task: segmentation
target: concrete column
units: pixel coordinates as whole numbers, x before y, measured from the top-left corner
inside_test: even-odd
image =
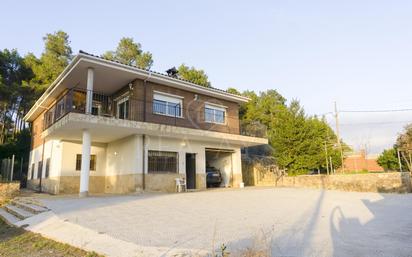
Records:
[[[87,73],[87,86],[86,105],[86,114],[91,114],[92,110],[93,94],[94,75],[94,69],[92,68],[88,68]]]
[[[83,130],[82,151],[81,165],[80,184],[80,189],[79,196],[81,197],[85,197],[88,195],[89,185],[90,165],[91,143],[91,137],[90,132],[86,129]]]

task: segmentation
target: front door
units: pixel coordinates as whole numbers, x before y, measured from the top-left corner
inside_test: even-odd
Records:
[[[186,177],[187,189],[195,189],[196,187],[196,154],[190,153],[186,153]]]

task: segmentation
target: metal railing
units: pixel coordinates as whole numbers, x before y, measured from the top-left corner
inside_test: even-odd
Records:
[[[239,121],[239,117],[219,114],[214,120],[218,122],[209,122],[211,114],[206,112],[203,105],[195,104],[190,108],[185,108],[179,104],[172,104],[168,102],[156,101],[145,101],[130,94],[117,94],[109,96],[94,91],[91,92],[93,101],[91,111],[89,114],[103,117],[139,121],[183,127],[214,131],[235,134],[259,137],[266,137],[266,127],[261,124],[253,122],[244,123]],[[87,91],[76,89],[70,89],[59,98],[44,115],[44,129],[48,128],[67,114],[71,112],[80,113],[86,113],[86,105]]]

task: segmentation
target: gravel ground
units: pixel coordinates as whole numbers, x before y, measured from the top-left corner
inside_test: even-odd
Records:
[[[166,194],[146,193],[138,195],[90,197],[81,199],[68,197],[49,197],[42,200],[59,219],[116,239],[144,247],[156,247],[170,249],[197,249],[209,251],[225,243],[232,252],[249,247],[270,249],[273,256],[412,256],[412,194],[399,195],[395,194],[363,193],[281,188],[247,188],[236,190],[215,190],[200,192],[177,194]]]

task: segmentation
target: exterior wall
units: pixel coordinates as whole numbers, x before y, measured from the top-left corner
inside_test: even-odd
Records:
[[[42,145],[43,143],[43,139],[41,138],[41,134],[43,130],[44,122],[44,113],[46,112],[42,112],[32,123],[32,132],[31,149],[34,149]]]
[[[38,146],[30,151],[29,166],[28,179],[27,183],[27,187],[35,190],[39,190],[40,180],[38,175],[38,169],[39,161],[43,160],[42,175],[42,191],[43,191],[55,194],[59,193],[59,181],[60,173],[62,162],[62,143],[58,140],[49,140],[44,143],[44,154],[43,151],[43,144],[38,145]],[[50,158],[49,176],[50,177],[46,178],[46,160]],[[32,164],[34,164],[34,170],[32,170]],[[32,177],[32,173],[34,173],[33,180]]]
[[[82,154],[82,146],[81,142],[62,141],[62,150],[63,148],[62,154],[64,157],[62,160],[61,176],[80,176],[80,170],[76,170],[76,154]],[[105,176],[106,162],[106,144],[92,143],[91,150],[91,154],[96,156],[96,170],[90,170],[90,176]]]
[[[375,157],[367,157],[365,151],[360,151],[360,153],[347,156],[344,161],[345,171],[370,171],[381,172],[385,170],[377,163],[377,158]]]
[[[143,173],[142,175],[143,167],[143,141],[141,135],[134,135],[108,144],[106,152],[106,169],[105,192],[108,193],[121,193],[134,192],[142,189]]]
[[[239,106],[237,103],[210,97],[206,95],[198,94],[188,91],[174,88],[150,82],[146,82],[146,90],[145,92],[143,80],[137,80],[133,81],[134,89],[131,96],[132,99],[130,103],[130,119],[138,121],[144,121],[192,128],[203,129],[227,133],[240,134],[239,119]],[[152,107],[153,95],[155,91],[181,96],[183,99],[183,118],[177,118],[165,116],[163,115],[153,114]],[[206,102],[226,106],[227,108],[227,123],[223,125],[204,122],[204,108]],[[129,87],[127,86],[114,93],[114,99],[119,96],[129,91]],[[197,100],[195,100],[195,96],[197,96]],[[114,112],[116,107],[114,106]]]
[[[238,187],[240,182],[242,182],[241,152],[239,146],[215,143],[208,143],[192,140],[166,138],[164,137],[155,137],[151,136],[146,139],[147,150],[168,151],[178,152],[179,159],[178,174],[148,174],[146,169],[146,189],[149,190],[161,188],[159,183],[163,183],[163,188],[167,188],[167,191],[174,190],[175,181],[173,180],[178,177],[186,177],[186,162],[185,157],[186,153],[192,153],[196,154],[196,189],[206,189],[206,148],[217,148],[234,150],[234,153],[227,155],[224,160],[226,166],[225,169],[226,185],[231,186]],[[161,180],[153,179],[154,175],[158,178],[162,178]],[[230,174],[233,173],[233,180],[230,179]],[[151,186],[152,180],[157,185]],[[230,167],[233,162],[233,172]],[[147,168],[147,162],[145,166]]]
[[[143,189],[143,176],[145,180],[145,190],[154,191],[175,192],[175,178],[182,178],[186,176],[186,153],[196,153],[196,189],[206,189],[206,148],[215,148],[228,149],[234,151],[233,153],[225,153],[219,157],[214,165],[219,167],[218,162],[225,164],[222,168],[226,186],[233,186],[238,187],[242,180],[241,169],[240,146],[214,143],[207,143],[199,141],[162,137],[146,136],[146,151],[153,150],[178,152],[178,172],[169,174],[147,173],[147,157],[145,161],[145,174],[143,174],[143,135],[135,135],[105,144],[92,143],[91,154],[96,155],[96,171],[90,171],[89,193],[126,193],[135,192]],[[42,186],[43,191],[55,194],[75,194],[79,193],[80,171],[76,171],[76,155],[81,153],[81,142],[50,140],[45,143]],[[38,162],[42,157],[42,145],[31,151],[30,163],[35,163],[34,175],[35,179],[28,181],[29,188],[34,188],[38,186],[37,172]],[[49,178],[45,178],[45,162],[46,158],[51,158]]]

